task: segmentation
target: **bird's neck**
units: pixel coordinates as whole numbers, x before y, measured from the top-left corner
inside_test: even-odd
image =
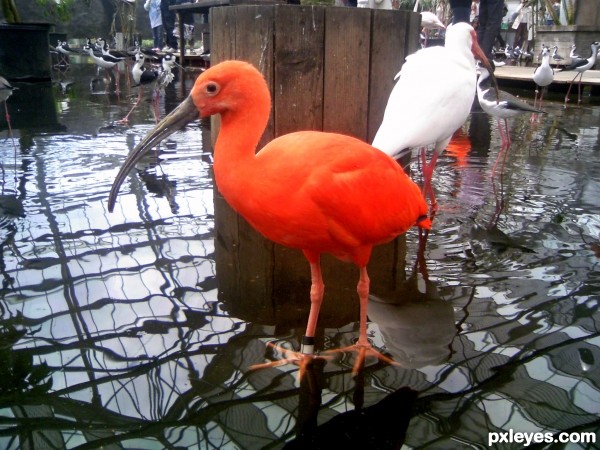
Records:
[[[230,187],[232,192],[240,192],[239,186],[245,183],[249,178],[247,174],[253,172],[256,162],[256,148],[266,127],[269,115],[270,101],[266,106],[250,108],[234,111],[229,110],[221,113],[221,123],[219,133],[215,144],[213,169],[218,188],[228,201],[232,202],[229,198]]]

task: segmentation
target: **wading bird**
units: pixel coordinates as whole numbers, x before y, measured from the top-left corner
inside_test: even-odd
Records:
[[[301,367],[313,358],[314,337],[324,292],[320,263],[321,253],[329,253],[345,262],[353,262],[359,269],[358,295],[360,300],[360,335],[354,350],[358,350],[356,369],[361,366],[367,353],[386,359],[372,348],[367,337],[367,307],[369,292],[369,279],[366,268],[373,246],[387,242],[416,225],[429,230],[431,223],[427,215],[427,205],[419,188],[393,159],[360,140],[340,134],[309,131],[290,133],[277,138],[255,153],[256,147],[266,127],[271,107],[271,98],[265,79],[252,65],[239,61],[226,61],[210,68],[198,77],[189,96],[145,137],[128,156],[116,177],[109,195],[108,208],[112,212],[119,188],[128,173],[151,148],[189,122],[216,114],[221,115],[221,127],[214,149],[214,174],[217,187],[227,202],[257,230],[267,238],[285,246],[302,250],[311,267],[310,312],[301,352],[293,355],[292,360],[301,362]]]
[[[510,144],[510,136],[508,132],[507,119],[526,113],[543,113],[543,111],[533,107],[508,92],[502,91],[496,91],[491,84],[491,77],[489,72],[486,68],[481,68],[479,78],[477,84],[477,95],[480,106],[487,114],[497,119],[503,144],[505,146]],[[504,135],[500,124],[503,120],[505,127]]]
[[[562,56],[558,54],[558,46],[554,46],[553,49],[552,58],[555,64],[559,65],[563,65],[564,63],[564,59]]]
[[[5,117],[7,123],[7,127],[9,132],[9,136],[13,141],[13,146],[16,152],[16,147],[14,142],[10,120],[10,116],[6,102],[7,99],[11,96],[13,92],[16,88],[11,85],[4,77],[0,76],[0,102],[4,103]]]
[[[144,55],[140,52],[137,52],[134,58],[136,61],[131,71],[132,77],[137,88],[138,86],[138,96],[136,101],[131,109],[125,117],[117,122],[123,124],[128,123],[129,116],[139,104],[141,100],[143,92],[143,85],[153,85],[158,79],[159,74],[158,71],[144,67],[145,59]]]
[[[570,83],[567,93],[565,97],[565,108],[569,100],[569,94],[575,80],[579,77],[578,88],[578,103],[582,102],[581,101],[581,83],[582,77],[584,72],[592,68],[596,62],[598,52],[600,45],[598,42],[593,42],[591,45],[591,53],[590,57],[585,59],[583,58],[575,61],[571,64],[563,69],[563,71],[576,71],[577,73]]]
[[[543,113],[543,111],[533,107],[505,91],[496,91],[491,85],[491,76],[486,68],[480,68],[480,74],[477,86],[477,95],[480,106],[487,114],[497,119],[499,131],[502,141],[502,147],[505,151],[504,158],[506,158],[508,148],[511,143],[510,134],[508,128],[507,119],[526,113]],[[497,159],[492,170],[492,177],[494,174],[498,163]],[[502,122],[504,122],[504,132],[502,128]]]
[[[468,23],[458,23],[447,27],[444,48],[439,46],[422,49],[407,57],[399,75],[400,77],[389,97],[382,122],[373,141],[372,145],[392,157],[398,159],[410,153],[413,148],[421,148],[421,155],[423,163],[424,192],[429,195],[435,210],[435,200],[431,183],[431,179],[438,157],[445,148],[456,130],[462,126],[470,113],[475,94],[477,77],[475,58],[479,59],[492,72],[489,62],[477,42],[475,30]],[[431,144],[435,144],[433,155],[429,163],[426,162],[425,147]]]
[[[542,47],[542,63],[534,70],[533,81],[535,82],[536,86],[534,101],[534,107],[541,108],[544,92],[549,84],[550,85],[554,79],[554,72],[550,64],[550,55],[547,47]],[[538,93],[539,95],[539,105],[538,102]]]

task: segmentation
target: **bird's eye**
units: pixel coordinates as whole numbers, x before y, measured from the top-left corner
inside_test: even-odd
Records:
[[[219,86],[215,83],[211,83],[207,84],[205,89],[208,94],[215,95],[219,90]]]

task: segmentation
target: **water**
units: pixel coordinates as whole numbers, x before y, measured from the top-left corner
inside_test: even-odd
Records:
[[[303,280],[275,290],[274,299],[261,302],[243,288],[266,281],[243,279],[244,269],[256,254],[228,266],[222,252],[230,245],[215,222],[222,210],[214,206],[208,124],[194,125],[175,135],[124,182],[114,213],[107,212],[108,191],[124,157],[155,123],[148,93],[125,125],[116,124],[134,103],[138,93],[121,76],[119,96],[92,65],[75,64],[51,85],[24,86],[8,100],[15,145],[0,121],[2,172],[0,223],[2,294],[0,301],[0,447],[5,448],[225,448],[341,448],[348,440],[365,448],[449,448],[486,448],[492,432],[598,432],[600,407],[599,291],[600,219],[599,105],[590,101],[564,109],[559,101],[547,103],[548,114],[532,125],[526,115],[510,122],[512,141],[503,174],[489,175],[501,148],[497,127],[482,113],[474,113],[438,164],[434,182],[440,207],[422,259],[418,258],[417,232],[408,232],[406,249],[397,246],[400,273],[393,290],[375,289],[370,311],[369,335],[375,345],[389,352],[402,367],[370,361],[360,376],[352,378],[353,354],[315,363],[300,385],[294,364],[252,372],[247,367],[265,360],[267,341],[298,349],[308,306],[305,263],[299,258]],[[334,262],[325,277],[328,291],[319,333],[322,348],[347,345],[357,338],[356,271]],[[161,117],[186,96],[196,74],[182,73],[158,100]],[[592,444],[574,443],[555,448],[594,448]],[[505,441],[499,448],[523,448]],[[418,164],[413,166],[413,176],[420,177]],[[374,270],[372,278],[387,278]]]

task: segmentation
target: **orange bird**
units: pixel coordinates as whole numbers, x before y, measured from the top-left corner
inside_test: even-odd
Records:
[[[363,363],[367,353],[386,359],[371,348],[366,332],[369,279],[366,268],[373,246],[390,241],[414,225],[428,229],[432,226],[427,216],[428,207],[419,188],[392,158],[364,142],[345,135],[313,131],[302,131],[284,135],[270,142],[256,154],[256,148],[267,124],[271,107],[271,96],[263,76],[249,63],[238,61],[226,61],[210,68],[198,77],[189,96],[148,134],[129,155],[115,179],[109,197],[109,211],[113,210],[119,188],[130,169],[154,146],[186,124],[200,117],[221,114],[221,126],[214,150],[214,173],[217,186],[228,203],[265,237],[282,245],[302,250],[311,267],[310,313],[301,351],[289,359],[307,362],[312,358],[315,332],[324,289],[320,266],[320,254],[329,253],[343,261],[352,262],[361,270],[357,289],[360,301],[360,335],[355,349],[359,351],[356,367]]]

